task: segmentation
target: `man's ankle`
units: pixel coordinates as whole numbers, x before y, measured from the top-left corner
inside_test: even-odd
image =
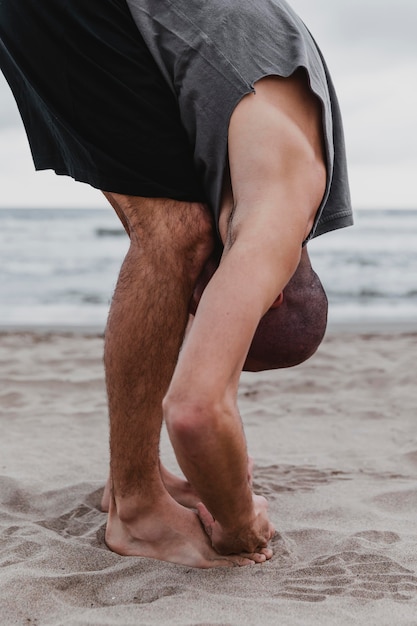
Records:
[[[155,513],[155,511],[160,505],[163,495],[162,489],[160,493],[150,489],[146,494],[140,493],[133,494],[126,496],[114,496],[111,500],[109,511],[110,515],[116,514],[118,518],[122,523],[127,524],[133,523],[141,517],[146,517]]]

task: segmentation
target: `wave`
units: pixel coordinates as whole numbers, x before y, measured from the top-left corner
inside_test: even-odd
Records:
[[[129,241],[115,214],[109,209],[70,210],[66,209],[4,210],[0,210],[0,324],[10,320],[43,321],[47,324],[49,319],[104,319],[121,264],[128,248]],[[417,211],[370,210],[357,212],[355,227],[331,233],[313,240],[309,246],[312,263],[322,281],[329,298],[330,308],[340,319],[360,317],[364,314],[375,316],[382,314],[396,316],[405,315],[417,318]]]
[[[126,233],[124,229],[116,228],[111,228],[99,227],[95,229],[95,233],[96,237],[117,237],[126,236]]]

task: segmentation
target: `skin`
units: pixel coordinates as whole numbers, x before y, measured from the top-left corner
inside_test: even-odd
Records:
[[[213,250],[212,225],[207,212],[202,205],[106,194],[130,235],[131,244],[117,284],[106,331],[105,360],[110,419],[111,472],[106,543],[118,554],[145,556],[197,567],[244,565],[264,561],[273,555],[267,545],[275,531],[268,517],[266,499],[253,494],[248,473],[248,457],[246,442],[236,400],[239,379],[257,324],[288,283],[300,263],[302,243],[310,231],[325,188],[326,172],[323,153],[320,106],[310,91],[304,74],[300,72],[288,79],[266,78],[256,84],[256,94],[246,96],[234,110],[229,127],[229,158],[230,180],[226,179],[223,205],[219,226],[224,248],[220,264],[202,294],[193,324],[183,345],[189,305],[196,282]],[[179,504],[181,487],[176,488],[159,462],[158,451],[161,424],[163,416],[181,469],[194,493],[189,503],[194,504],[194,494],[199,496],[198,513]]]
[[[243,367],[244,371],[258,371],[292,367],[305,361],[313,355],[322,341],[326,330],[328,305],[327,296],[317,275],[311,266],[306,245],[301,251],[301,259],[293,276],[260,321],[258,325]],[[194,290],[190,310],[190,326],[205,288],[210,281],[219,264],[219,257],[216,250],[206,264]]]

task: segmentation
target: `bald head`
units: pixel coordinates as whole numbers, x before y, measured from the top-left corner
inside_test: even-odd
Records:
[[[303,248],[300,262],[295,273],[274,306],[270,308],[260,321],[251,344],[244,366],[244,371],[258,371],[291,367],[300,364],[309,358],[315,353],[323,338],[325,333],[327,322],[328,301],[322,285],[317,275],[312,269],[306,248]],[[190,312],[194,315],[200,299],[206,285],[217,268],[218,260],[212,258],[208,263],[196,286]]]
[[[326,330],[328,305],[327,298],[320,280],[312,268],[306,249],[303,249],[301,260],[295,273],[283,291],[282,301],[268,311],[260,321],[251,345],[244,367],[244,371],[257,371],[290,367],[297,365],[311,357],[315,353],[323,338]]]

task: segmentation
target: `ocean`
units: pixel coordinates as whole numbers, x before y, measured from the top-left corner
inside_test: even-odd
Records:
[[[93,327],[104,330],[108,310],[120,266],[128,247],[128,239],[112,210],[104,209],[0,209],[0,326]],[[308,244],[313,266],[321,278],[329,298],[329,324],[365,324],[369,327],[385,324],[417,324],[417,210],[360,210],[355,213],[355,226],[319,237]]]

